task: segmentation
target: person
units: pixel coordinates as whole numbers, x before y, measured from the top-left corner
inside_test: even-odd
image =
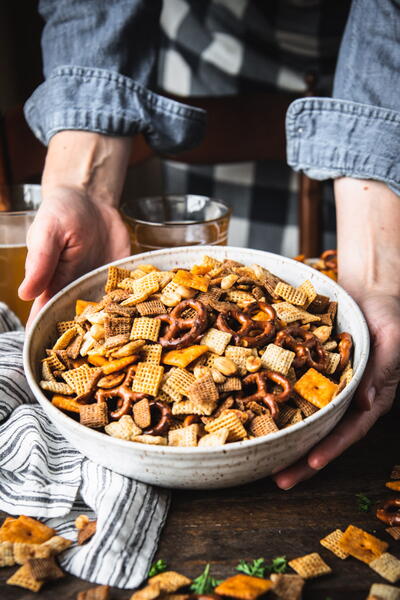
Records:
[[[318,471],[367,433],[377,419],[391,408],[399,377],[400,309],[399,291],[400,225],[400,168],[398,163],[400,132],[400,102],[395,83],[400,68],[399,31],[400,2],[396,0],[354,0],[349,11],[349,2],[330,3],[323,0],[278,0],[272,3],[242,0],[212,0],[200,3],[188,0],[119,0],[114,2],[81,0],[67,1],[40,0],[40,11],[46,21],[43,36],[45,82],[33,93],[24,110],[33,132],[49,147],[42,182],[44,199],[28,235],[26,275],[19,292],[23,299],[35,299],[33,314],[58,290],[79,275],[100,264],[129,254],[129,239],[117,209],[130,152],[131,136],[140,131],[157,152],[175,153],[199,142],[202,134],[202,111],[154,92],[154,66],[158,64],[160,87],[178,95],[232,94],[280,87],[304,94],[304,66],[316,67],[325,83],[335,59],[341,24],[345,22],[332,97],[309,97],[293,101],[287,112],[287,153],[289,166],[318,180],[334,179],[340,282],[362,307],[371,333],[372,347],[368,365],[352,406],[338,426],[301,461],[274,476],[279,487],[287,489]],[[196,166],[183,178],[191,184],[205,182],[205,174]],[[273,211],[262,193],[257,195],[257,212]],[[243,192],[246,187],[241,181],[236,209],[244,211]],[[262,244],[274,237],[267,225],[261,232]],[[276,172],[265,164],[264,181]],[[158,48],[161,22],[163,47]],[[242,179],[249,184],[248,171]],[[170,177],[179,176],[179,168]]]

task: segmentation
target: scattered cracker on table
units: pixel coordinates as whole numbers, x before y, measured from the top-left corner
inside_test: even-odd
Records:
[[[281,600],[301,600],[302,596],[302,592],[305,582],[303,578],[298,575],[290,574],[281,574],[271,573],[271,580],[273,584],[272,589],[274,596]]]
[[[255,600],[260,596],[266,593],[272,586],[272,581],[243,574],[238,574],[226,579],[215,588],[214,593],[239,599],[240,600]]]
[[[369,591],[369,597],[375,598],[378,600],[400,600],[400,588],[392,586],[386,584],[374,583],[371,587]]]
[[[381,540],[359,528],[352,525],[349,525],[339,541],[339,546],[350,555],[368,564],[385,552],[389,544]]]
[[[23,564],[6,582],[8,585],[12,585],[24,588],[33,592],[38,592],[42,587],[45,581],[39,581],[33,578],[30,571],[29,567],[27,563]]]
[[[343,533],[340,529],[336,529],[326,536],[320,540],[320,544],[329,550],[337,556],[343,560],[347,558],[350,555],[342,549],[339,543],[343,535]]]
[[[192,580],[185,576],[177,572],[173,571],[165,571],[161,573],[150,578],[147,582],[151,585],[155,584],[159,585],[161,593],[173,593],[183,587],[190,585],[192,582]]]
[[[101,585],[79,592],[75,600],[109,600],[109,586],[105,585]]]
[[[313,578],[328,574],[332,572],[332,570],[324,561],[318,553],[315,552],[310,554],[302,556],[292,560],[288,563],[291,568],[296,571],[299,575],[305,579]]]

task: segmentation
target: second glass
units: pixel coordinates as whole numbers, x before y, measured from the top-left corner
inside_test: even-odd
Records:
[[[121,207],[123,217],[129,228],[131,236],[132,254],[171,247],[199,245],[227,245],[229,221],[232,210],[222,201],[199,195],[167,195],[141,198],[136,201],[134,207],[126,204]]]

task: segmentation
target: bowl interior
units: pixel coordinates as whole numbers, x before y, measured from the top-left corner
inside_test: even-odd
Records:
[[[307,279],[313,283],[318,293],[329,296],[331,300],[338,301],[337,327],[339,331],[348,331],[354,339],[353,378],[349,385],[326,407],[303,421],[287,429],[268,435],[268,439],[289,435],[293,430],[306,426],[308,422],[322,418],[327,411],[334,410],[340,402],[346,401],[354,392],[365,368],[369,350],[369,334],[363,315],[354,300],[335,282],[311,267],[285,257],[261,251],[232,247],[204,246],[200,249],[196,247],[182,247],[160,250],[137,255],[117,261],[111,264],[133,269],[140,263],[151,263],[163,270],[169,270],[176,267],[187,268],[201,261],[201,257],[206,254],[221,260],[227,258],[241,262],[246,265],[259,264],[293,285],[297,286]],[[53,406],[39,387],[41,360],[45,354],[45,348],[51,347],[56,337],[55,326],[56,321],[72,319],[75,313],[75,300],[79,298],[96,301],[103,297],[108,265],[95,270],[77,280],[58,293],[39,313],[27,335],[24,352],[24,361],[25,371],[32,390],[52,420],[56,420],[59,428],[63,424],[76,428],[95,439],[106,437],[110,444],[121,445],[126,448],[128,442],[110,437],[81,425]],[[238,446],[262,444],[265,438],[257,438],[253,440],[232,443],[217,450],[213,448],[182,448],[163,446],[147,446],[145,451],[155,453],[193,453],[198,455],[210,452],[226,452]],[[130,442],[129,446],[139,446]]]

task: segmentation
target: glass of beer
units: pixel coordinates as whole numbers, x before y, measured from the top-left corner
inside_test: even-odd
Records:
[[[163,196],[144,197],[137,200],[134,205],[124,204],[121,210],[124,219],[130,230],[132,254],[171,247],[201,245],[227,245],[229,221],[231,214],[231,210],[223,201],[199,195],[167,195]]]
[[[15,313],[24,325],[27,321],[32,303],[21,300],[18,296],[18,288],[24,277],[25,271],[25,261],[27,252],[26,241],[27,232],[34,218],[41,199],[40,185],[27,184],[15,186],[0,186],[0,301],[5,302]]]

